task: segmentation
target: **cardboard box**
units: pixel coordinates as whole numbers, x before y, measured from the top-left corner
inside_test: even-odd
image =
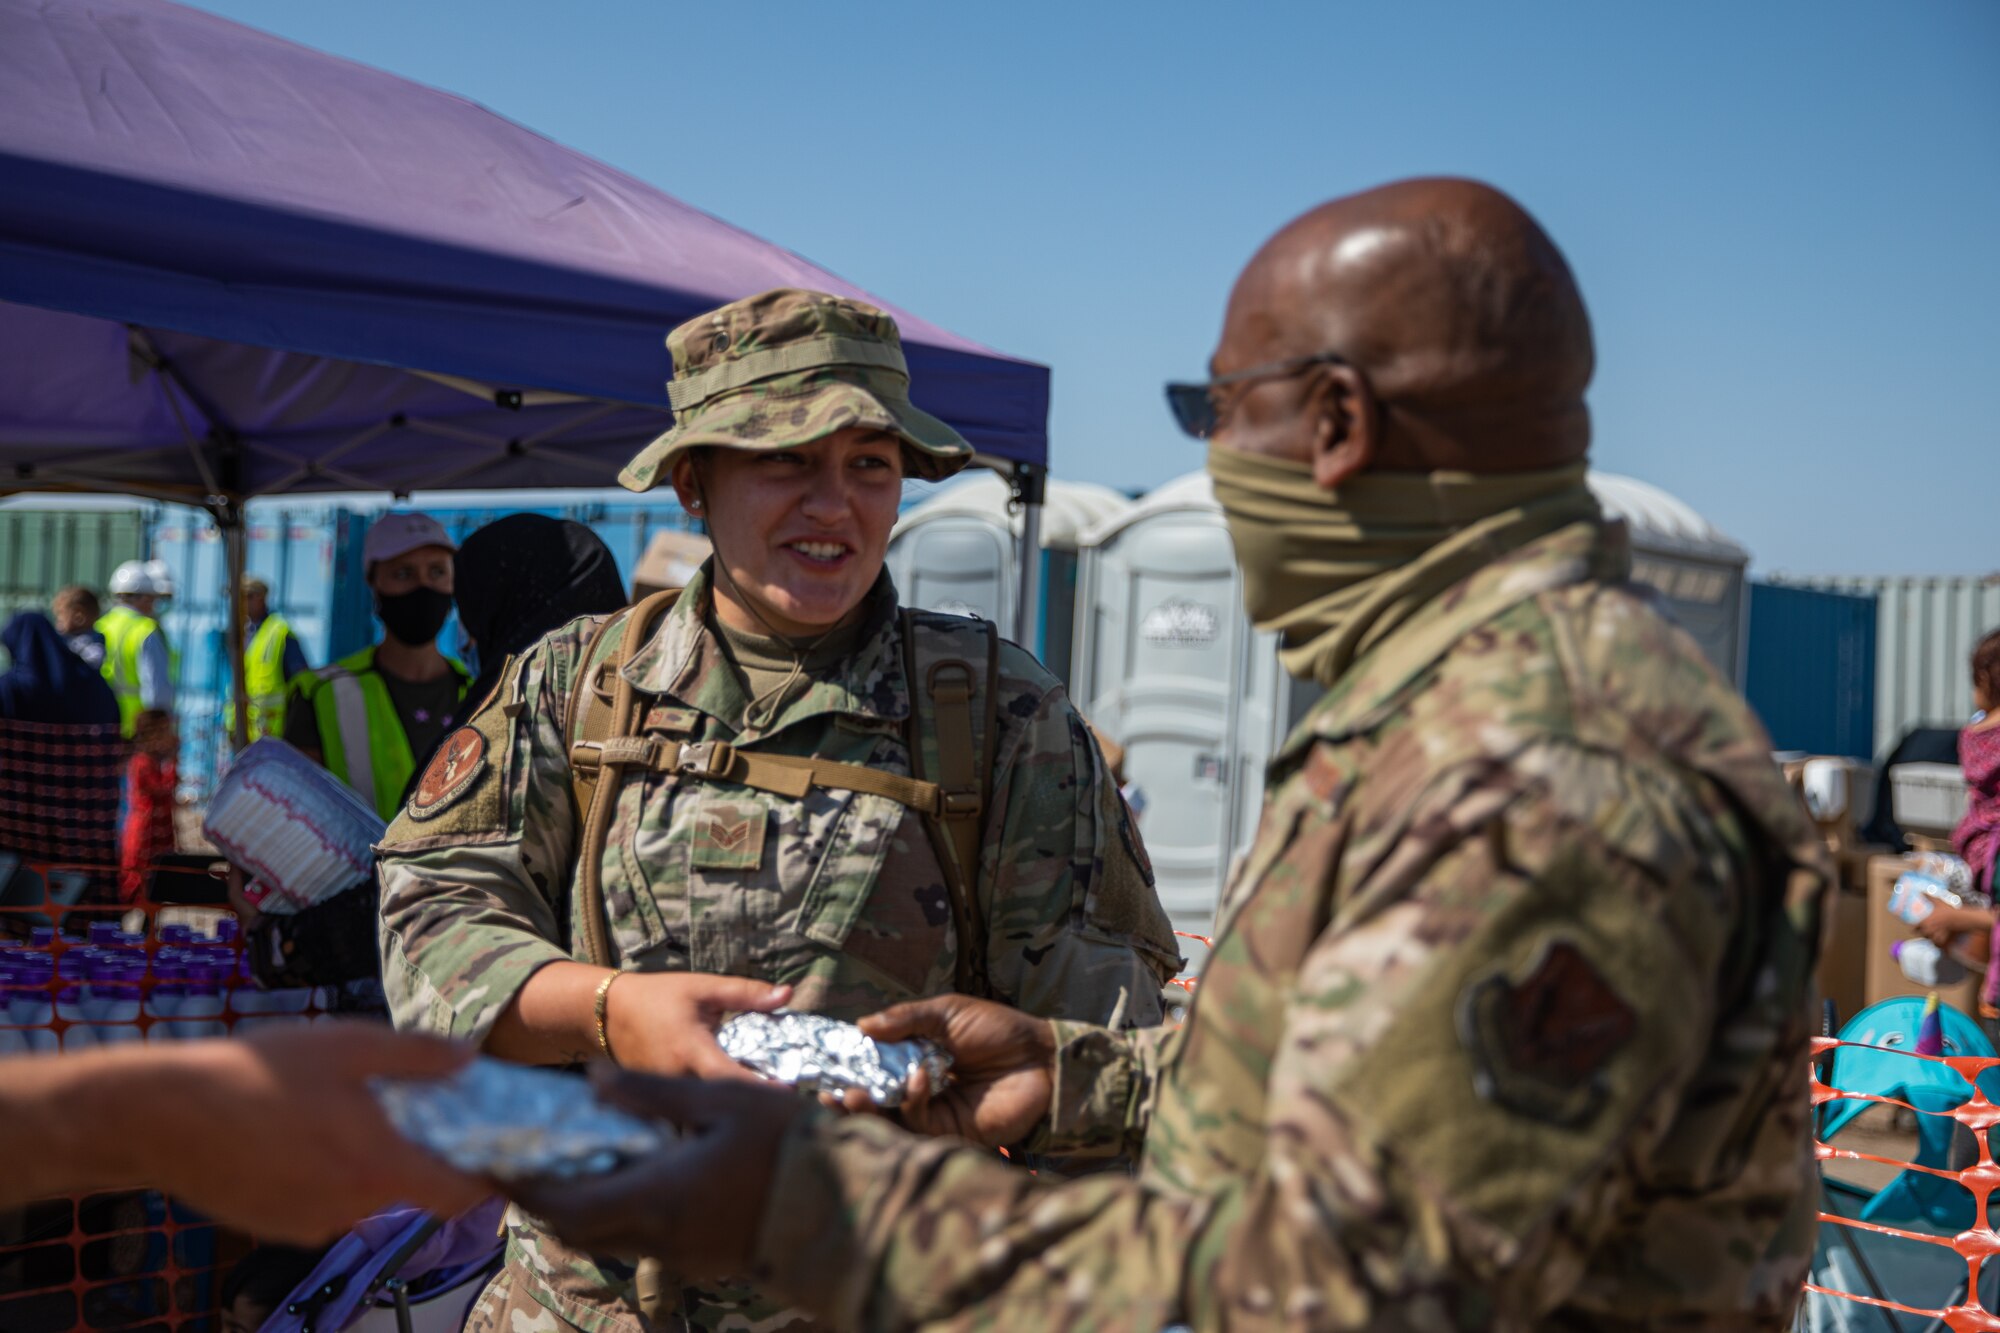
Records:
[[[1843,888],[1831,895],[1828,901],[1828,930],[1816,972],[1820,996],[1834,1002],[1837,1022],[1843,1024],[1867,1005],[1866,960],[1868,956],[1868,899],[1866,893],[1849,891]]]
[[[1915,930],[1886,910],[1896,880],[1913,862],[1905,856],[1876,856],[1869,861],[1866,915],[1865,976],[1864,999],[1867,1005],[1898,996],[1928,994],[1930,989],[1907,979],[1891,955],[1890,946],[1895,940],[1918,937]],[[1940,1000],[1976,1018],[1978,991],[1984,976],[1975,971],[1956,984],[1937,988]],[[1843,1011],[1840,1021],[1845,1022],[1852,1015]]]

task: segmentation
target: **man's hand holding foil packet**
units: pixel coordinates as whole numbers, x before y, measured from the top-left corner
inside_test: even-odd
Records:
[[[571,1242],[609,1253],[668,1257],[678,1272],[706,1276],[742,1273],[765,1217],[772,1174],[798,1118],[818,1114],[810,1094],[848,1109],[876,1108],[897,1115],[913,1130],[1000,1145],[1024,1139],[1048,1112],[1052,1047],[1046,1022],[989,1002],[949,995],[894,1007],[855,1024],[789,1011],[738,1014],[716,1033],[722,1049],[769,1084],[650,1076],[599,1063],[590,1080],[484,1057],[440,1081],[379,1081],[375,1092],[399,1132],[461,1171],[485,1178]]]
[[[593,1069],[598,1095],[616,1112],[672,1128],[660,1149],[590,1176],[519,1178],[504,1185],[507,1193],[569,1243],[606,1253],[660,1257],[687,1278],[746,1274],[760,1231],[767,1223],[774,1172],[804,1121],[825,1119],[828,1113],[800,1092],[837,1097],[844,1107],[877,1106],[919,1133],[966,1138],[990,1147],[1020,1143],[1047,1118],[1052,1090],[1053,1042],[1048,1022],[992,1002],[952,994],[900,1005],[851,1025],[801,1014],[744,1015],[718,1033],[722,1046],[751,1067],[777,1072],[791,1087],[649,1076],[601,1065]],[[899,1070],[900,1085],[885,1093],[888,1070]]]
[[[381,1080],[375,1084],[376,1097],[399,1132],[458,1169],[506,1185],[603,1174],[667,1148],[673,1136],[655,1121],[641,1120],[600,1099],[589,1083],[568,1075],[481,1057],[447,1078],[421,1081]],[[735,1015],[717,1033],[720,1048],[750,1071],[788,1089],[881,1108],[899,1107],[912,1094],[927,1101],[932,1090],[945,1087],[951,1060],[937,1043],[912,1028],[909,1038],[876,1040],[855,1025],[819,1015],[783,1011]],[[619,1085],[615,1076],[600,1085],[614,1095]]]

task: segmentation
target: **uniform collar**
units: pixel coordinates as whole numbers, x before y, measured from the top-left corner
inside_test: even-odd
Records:
[[[665,696],[725,723],[745,741],[770,736],[812,718],[833,713],[886,724],[903,722],[909,715],[909,693],[904,679],[896,595],[886,569],[864,599],[863,626],[852,654],[837,665],[792,687],[791,697],[768,727],[753,733],[743,731],[744,714],[749,702],[737,673],[729,663],[708,618],[712,614],[711,563],[703,563],[652,636],[621,672],[634,689],[656,696]]]
[[[1587,580],[1621,581],[1630,575],[1631,564],[1629,536],[1623,520],[1595,519],[1568,524],[1484,564],[1418,610],[1407,621],[1361,656],[1302,720],[1276,756],[1279,760],[1289,759],[1315,740],[1345,738],[1370,728],[1397,705],[1408,687],[1468,634],[1535,595]]]

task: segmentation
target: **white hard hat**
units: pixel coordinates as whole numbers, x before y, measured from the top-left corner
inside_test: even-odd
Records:
[[[437,546],[456,552],[457,548],[442,525],[435,518],[420,512],[404,511],[383,514],[370,525],[365,536],[363,550],[364,569],[370,569],[379,562],[392,559],[422,547]]]
[[[144,562],[134,560],[121,563],[114,571],[109,581],[109,590],[114,595],[136,594],[146,591],[150,582]]]
[[[144,561],[125,561],[115,569],[109,581],[109,591],[114,595],[148,595],[171,596],[173,587],[171,571],[164,561]]]

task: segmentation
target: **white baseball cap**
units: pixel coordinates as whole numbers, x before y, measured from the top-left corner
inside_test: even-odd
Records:
[[[376,564],[425,546],[440,546],[455,553],[458,549],[439,522],[427,514],[412,511],[386,513],[377,518],[368,529],[364,542],[364,569],[371,569]]]

